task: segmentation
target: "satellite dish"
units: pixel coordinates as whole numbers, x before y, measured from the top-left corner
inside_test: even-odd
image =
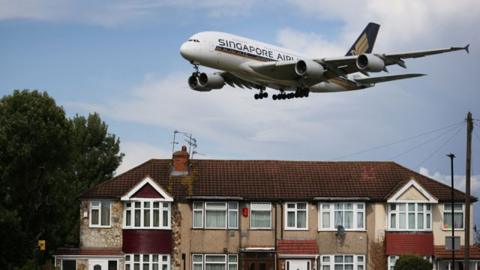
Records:
[[[336,236],[338,236],[343,237],[345,234],[345,229],[342,225],[338,225],[337,227]]]

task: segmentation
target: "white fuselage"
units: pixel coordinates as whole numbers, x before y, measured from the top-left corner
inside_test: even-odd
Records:
[[[302,59],[310,59],[301,54],[288,49],[227,33],[217,32],[201,32],[194,35],[181,45],[180,52],[183,57],[194,64],[204,66],[229,72],[242,79],[254,83],[258,83],[274,89],[293,91],[298,87],[298,81],[273,78],[259,73],[251,68],[251,64],[270,62],[296,62]],[[309,87],[311,92],[332,92],[352,90],[363,88],[354,84],[352,86],[352,81],[336,79],[324,81]]]

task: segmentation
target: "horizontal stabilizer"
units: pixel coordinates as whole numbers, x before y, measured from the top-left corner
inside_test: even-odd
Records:
[[[423,76],[427,75],[426,74],[412,73],[410,74],[406,74],[394,75],[375,77],[363,78],[355,79],[356,82],[362,84],[373,84],[382,82],[386,82],[396,80],[411,78]]]

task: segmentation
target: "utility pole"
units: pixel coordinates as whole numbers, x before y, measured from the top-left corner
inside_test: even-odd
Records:
[[[447,155],[450,159],[451,167],[451,223],[452,221],[451,228],[452,247],[451,251],[452,267],[451,269],[455,270],[455,235],[454,214],[454,162],[455,154],[451,153]]]
[[[472,153],[471,152],[472,143],[473,121],[471,112],[468,112],[467,117],[467,138],[466,161],[466,187],[465,210],[465,240],[464,261],[465,269],[470,269],[469,265],[470,259],[470,226],[470,203],[471,189],[470,191],[471,183],[471,157]]]

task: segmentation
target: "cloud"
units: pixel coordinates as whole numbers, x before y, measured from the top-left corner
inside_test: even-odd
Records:
[[[451,175],[446,175],[441,173],[437,171],[432,174],[426,167],[422,167],[419,169],[419,173],[443,183],[449,186],[451,185]],[[474,196],[480,196],[480,175],[471,175],[471,194]],[[466,175],[454,175],[454,181],[455,189],[462,190],[460,191],[465,191],[466,183]]]
[[[226,18],[234,16],[240,16],[248,14],[253,5],[253,0],[237,1],[205,0],[201,1],[187,0],[170,1],[166,0],[106,0],[102,1],[88,0],[45,0],[41,1],[33,0],[0,0],[0,20],[19,19],[24,19],[48,21],[59,21],[76,22],[97,25],[108,26],[114,26],[129,22],[147,21],[161,18],[173,14],[187,10],[194,10],[201,14],[205,14],[209,17],[216,18]]]
[[[144,162],[153,158],[171,158],[171,152],[165,149],[157,148],[159,147],[144,142],[134,141],[122,141],[120,151],[125,154],[125,155],[121,164],[116,171],[116,175],[120,174],[135,167]]]
[[[478,39],[469,26],[478,24],[480,13],[480,2],[475,0],[462,0],[458,1],[440,0],[416,0],[410,1],[394,0],[390,1],[376,0],[366,0],[352,1],[348,5],[343,1],[327,0],[319,2],[314,0],[288,0],[289,3],[303,14],[319,20],[334,20],[343,22],[344,24],[338,39],[333,45],[341,45],[345,48],[353,42],[364,25],[371,21],[377,22],[382,26],[376,46],[378,50],[405,49],[418,49],[419,45],[426,46],[436,46],[443,45],[442,41],[449,41],[444,45],[449,46],[458,42],[462,45],[467,42],[471,42]],[[319,39],[317,35],[310,39],[316,44],[325,44],[331,46],[331,40]],[[467,36],[472,40],[463,40]],[[302,43],[306,42],[301,38]]]

